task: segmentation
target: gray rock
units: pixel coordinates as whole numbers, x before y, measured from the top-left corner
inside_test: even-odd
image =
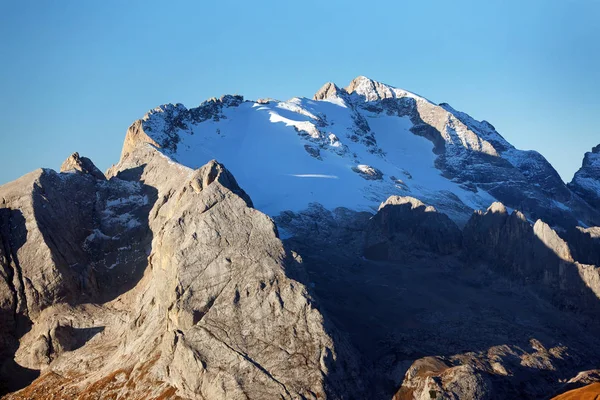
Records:
[[[300,259],[285,251],[271,218],[252,208],[251,200],[222,165],[214,161],[195,171],[171,163],[141,141],[129,148],[121,163],[110,170],[108,181],[99,181],[86,174],[57,174],[52,171],[39,171],[0,189],[6,207],[0,210],[10,223],[3,225],[1,258],[3,293],[1,317],[8,321],[0,336],[11,348],[2,358],[6,365],[12,362],[42,374],[23,390],[7,397],[17,399],[31,392],[59,398],[124,396],[128,398],[170,397],[223,399],[250,398],[338,398],[363,397],[354,350],[335,338],[336,330],[315,307],[304,285],[288,277],[292,271],[301,271]],[[21,315],[32,320],[30,331],[18,331],[16,319]],[[12,256],[18,254],[18,266]]]
[[[383,180],[383,173],[379,169],[366,165],[360,165],[358,166],[352,167],[352,170],[358,174],[364,179],[369,180]]]
[[[331,82],[327,82],[322,88],[317,91],[313,97],[313,100],[321,100],[333,97],[338,95],[341,93],[340,88],[338,88],[335,84]]]
[[[319,160],[322,160],[319,148],[313,145],[309,145],[307,143],[304,147],[307,153],[313,157]]]
[[[445,357],[427,357],[416,360],[406,372],[403,384],[393,399],[490,399],[535,398],[548,396],[548,389],[546,378],[549,382],[556,373],[556,369],[560,367],[567,352],[565,347],[558,346],[547,349],[537,339],[531,339],[528,346],[494,346],[485,351]],[[534,379],[532,370],[541,376],[541,380]]]
[[[77,171],[85,174],[89,174],[98,179],[102,180],[106,180],[105,176],[93,163],[89,158],[79,156],[79,153],[75,152],[70,157],[65,160],[61,166],[60,170],[61,174],[63,172]]]

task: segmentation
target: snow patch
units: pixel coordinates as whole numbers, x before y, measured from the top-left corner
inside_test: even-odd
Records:
[[[289,176],[292,176],[302,178],[318,178],[335,179],[339,179],[339,177],[334,175],[318,174],[292,174]]]

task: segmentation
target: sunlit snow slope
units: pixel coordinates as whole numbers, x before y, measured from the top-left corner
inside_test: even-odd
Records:
[[[312,99],[296,98],[283,102],[272,100],[246,101],[240,96],[225,96],[204,102],[198,108],[188,109],[181,104],[161,106],[149,112],[142,120],[142,127],[150,142],[173,160],[191,168],[198,168],[213,158],[224,164],[253,199],[255,207],[271,215],[287,210],[303,210],[310,202],[319,202],[329,209],[342,206],[357,210],[375,210],[389,195],[410,195],[432,204],[459,222],[464,222],[474,209],[485,208],[496,199],[530,213],[534,217],[548,210],[582,209],[576,218],[585,220],[590,212],[566,187],[550,164],[538,153],[517,150],[502,138],[489,123],[476,121],[444,104],[438,105],[412,93],[359,76],[344,90],[328,82]]]

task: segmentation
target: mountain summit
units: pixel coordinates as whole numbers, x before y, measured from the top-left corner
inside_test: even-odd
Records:
[[[344,90],[333,83],[326,83],[312,98],[293,98],[287,101],[261,100],[256,102],[229,95],[203,102],[199,107],[188,109],[180,104],[163,105],[149,112],[129,129],[123,152],[138,141],[157,146],[165,157],[194,169],[215,158],[227,165],[253,199],[257,208],[273,216],[285,210],[300,211],[314,201],[330,209],[341,206],[356,210],[374,211],[389,195],[412,196],[422,199],[448,215],[460,225],[464,224],[474,209],[486,208],[496,200],[512,208],[519,208],[531,219],[543,218],[553,224],[569,225],[580,221],[588,226],[600,224],[599,214],[566,186],[552,166],[538,152],[518,150],[504,139],[489,122],[476,120],[444,103],[436,104],[415,94],[359,75]]]

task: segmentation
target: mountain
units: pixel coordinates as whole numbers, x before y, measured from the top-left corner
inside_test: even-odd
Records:
[[[586,153],[583,160],[582,166],[576,173],[573,179],[568,185],[571,190],[589,203],[593,207],[600,210],[600,144],[593,148],[591,152]]]
[[[264,100],[246,101],[240,96],[227,96],[206,101],[196,108],[188,109],[180,104],[167,104],[152,110],[130,128],[125,145],[124,156],[130,143],[141,140],[158,147],[165,157],[195,169],[214,157],[227,165],[253,199],[257,208],[273,216],[285,210],[300,211],[313,201],[331,209],[341,206],[357,210],[373,211],[390,195],[413,196],[431,204],[463,226],[474,209],[486,208],[496,200],[521,211],[532,220],[542,218],[552,224],[566,226],[580,223],[589,226],[600,224],[600,215],[564,184],[555,170],[538,152],[517,150],[486,121],[480,122],[444,103],[438,105],[418,95],[358,76],[344,90],[332,83],[325,84],[312,99],[296,98],[286,101]]]
[[[42,168],[0,187],[0,399],[36,399],[490,399],[545,398],[595,392],[600,378],[600,233],[598,209],[589,190],[600,177],[595,168],[597,149],[585,155],[584,166],[567,186],[539,153],[514,149],[488,122],[479,122],[445,104],[438,105],[411,93],[359,76],[345,90],[329,82],[310,99],[244,101],[241,96],[222,96],[190,110],[179,104],[160,106],[129,127],[119,162],[103,174],[89,158],[73,152],[58,172]]]
[[[0,328],[0,395],[27,386],[23,391],[8,395],[7,399],[34,398],[202,398],[219,399],[246,398],[321,398],[330,392],[335,399],[348,392],[360,393],[361,388],[355,356],[324,322],[303,284],[291,278],[300,267],[296,256],[283,247],[272,220],[252,207],[252,202],[223,165],[213,161],[195,171],[172,163],[152,148],[141,148],[117,166],[107,181],[87,158],[74,154],[64,163],[63,173],[40,169],[0,188],[2,229],[0,299],[2,324]]]

